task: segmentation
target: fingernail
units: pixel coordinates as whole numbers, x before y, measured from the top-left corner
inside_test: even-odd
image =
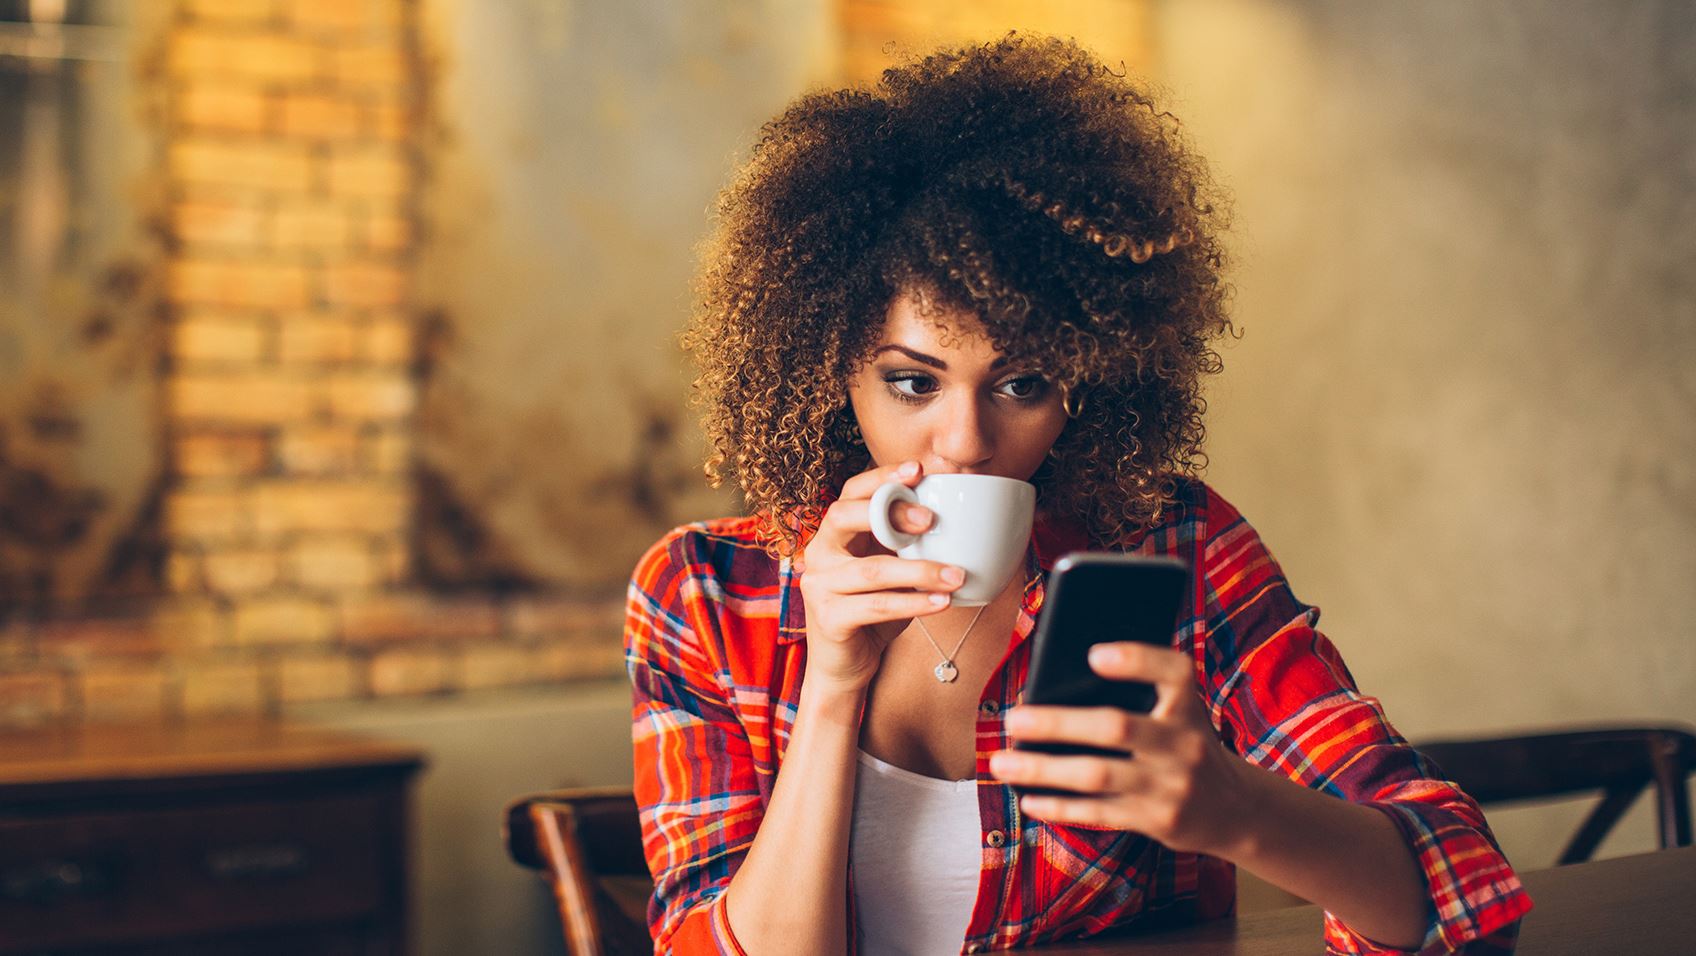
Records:
[[[1088,653],[1088,661],[1093,666],[1105,666],[1117,663],[1121,660],[1121,654],[1117,648],[1104,644],[1092,646]]]
[[[964,583],[965,577],[965,572],[958,567],[948,566],[942,570],[940,576],[945,583],[953,585],[959,585]]]
[[[899,466],[898,471],[898,475],[904,478],[910,478],[917,474],[918,470],[918,462],[908,461]]]
[[[948,605],[951,599],[951,595],[940,593],[933,593],[929,595],[930,603],[939,607]]]
[[[1000,752],[991,756],[991,770],[997,773],[1016,773],[1023,769],[1024,761],[1017,755],[1007,752]]]

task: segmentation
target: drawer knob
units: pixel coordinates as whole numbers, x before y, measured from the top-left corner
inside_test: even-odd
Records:
[[[234,881],[294,876],[306,871],[310,864],[309,856],[303,846],[287,843],[260,843],[216,848],[207,852],[204,859],[205,870],[213,879],[221,881]]]
[[[10,901],[22,901],[36,903],[49,903],[70,897],[98,895],[112,886],[113,882],[107,867],[97,862],[57,859],[28,864],[0,872],[0,897]]]

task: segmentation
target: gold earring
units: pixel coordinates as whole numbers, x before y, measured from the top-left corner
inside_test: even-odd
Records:
[[[1072,389],[1063,389],[1062,402],[1063,409],[1069,418],[1076,419],[1082,411],[1083,403],[1083,396],[1080,391]]]

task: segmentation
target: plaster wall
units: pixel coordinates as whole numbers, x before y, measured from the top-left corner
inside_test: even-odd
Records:
[[[157,246],[149,236],[159,185],[150,167],[158,147],[156,117],[149,116],[146,53],[162,31],[159,5],[134,5],[101,0],[73,11],[81,42],[64,58],[7,57],[0,65],[0,517],[0,619],[19,608],[63,610],[94,600],[159,591],[152,523],[163,476],[162,443],[156,414]]]
[[[1696,11],[1680,2],[1479,4],[1450,0],[1417,4],[1188,0],[1162,3],[1152,19],[1172,105],[1235,198],[1236,318],[1244,336],[1223,350],[1226,370],[1211,390],[1210,481],[1257,526],[1302,599],[1317,606],[1365,692],[1382,698],[1399,729],[1413,739],[1603,721],[1696,721],[1696,415]],[[1548,865],[1576,822],[1573,808],[1493,813],[1508,854],[1523,867]],[[1650,848],[1651,815],[1641,805],[1604,854]]]
[[[436,107],[443,129],[430,153],[429,240],[419,274],[436,342],[422,402],[421,462],[460,507],[484,525],[473,539],[494,552],[477,559],[507,575],[585,588],[621,586],[640,552],[671,524],[738,509],[733,496],[704,490],[700,430],[683,407],[687,377],[675,337],[688,313],[688,281],[712,197],[763,121],[809,85],[827,81],[835,72],[833,7],[823,0],[524,4],[431,0],[425,5],[440,68]],[[452,578],[464,557],[450,554],[435,576]],[[433,529],[424,529],[427,562]]]

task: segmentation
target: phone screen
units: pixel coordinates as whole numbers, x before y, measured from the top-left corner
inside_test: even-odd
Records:
[[[1174,558],[1085,552],[1066,555],[1056,562],[1046,587],[1045,602],[1035,627],[1030,669],[1023,696],[1024,703],[1089,707],[1113,706],[1140,713],[1151,710],[1155,702],[1155,689],[1147,683],[1111,681],[1096,675],[1087,662],[1088,648],[1100,642],[1136,641],[1171,647],[1180,608],[1190,574],[1186,563]],[[1057,754],[1102,753],[1098,748],[1022,741],[1017,748]]]

